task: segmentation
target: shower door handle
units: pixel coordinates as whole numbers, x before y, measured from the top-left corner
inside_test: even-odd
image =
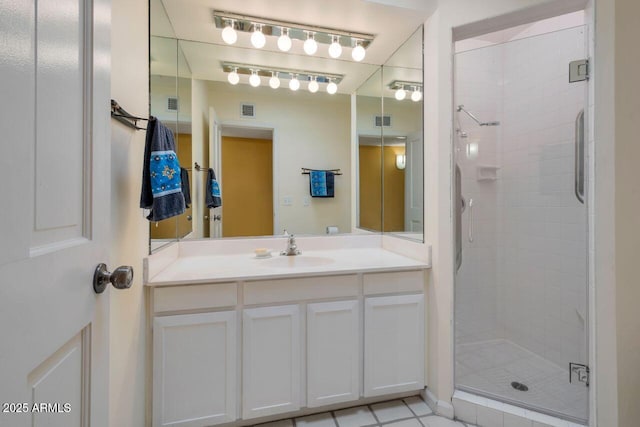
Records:
[[[584,204],[585,184],[585,167],[584,126],[584,110],[581,110],[578,114],[575,121],[575,150],[574,159],[575,163],[574,172],[574,188],[575,194],[580,203]]]
[[[474,240],[473,235],[473,200],[471,197],[469,200],[468,206],[469,210],[468,215],[468,241],[472,244]]]
[[[456,272],[460,269],[462,262],[462,213],[465,207],[465,203],[461,193],[461,172],[460,168],[456,163],[455,168],[455,189],[454,202],[455,224],[455,252]]]

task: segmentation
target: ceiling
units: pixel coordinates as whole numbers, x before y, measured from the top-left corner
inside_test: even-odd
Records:
[[[264,67],[293,69],[322,73],[340,74],[346,76],[338,87],[338,93],[351,94],[374,73],[377,68],[393,56],[391,65],[420,69],[422,64],[422,56],[414,54],[421,45],[405,46],[398,50],[435,9],[438,0],[268,0],[151,0],[151,35],[179,39],[184,58],[176,58],[175,41],[152,42],[151,60],[151,74],[176,75],[176,61],[179,65],[179,76],[226,82],[226,75],[219,66],[222,61],[250,64]],[[226,45],[221,38],[221,30],[216,28],[213,22],[213,10],[225,11],[240,14],[375,35],[375,40],[368,46],[366,59],[361,64],[350,60],[350,49],[345,48],[341,60],[331,59],[322,45],[316,55],[308,56],[302,51],[302,41],[294,40],[291,52],[285,53],[278,51],[275,37],[267,37],[267,45],[262,49],[256,49],[251,46],[248,33],[238,32],[238,42],[232,46]],[[406,45],[420,43],[421,39],[414,38]]]

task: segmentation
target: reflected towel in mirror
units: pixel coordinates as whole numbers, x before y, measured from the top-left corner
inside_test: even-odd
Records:
[[[216,178],[215,173],[212,168],[209,168],[207,174],[206,190],[205,201],[208,208],[216,208],[222,205],[221,193],[220,186]]]
[[[312,197],[319,197],[323,198],[334,197],[334,172],[325,170],[309,170],[310,182],[310,192]]]

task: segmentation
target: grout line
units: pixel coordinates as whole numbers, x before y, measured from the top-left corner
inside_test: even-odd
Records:
[[[381,423],[377,415],[371,406],[371,404],[365,406],[369,409],[372,414],[374,418],[377,422],[378,425],[381,425]]]
[[[331,411],[329,412],[333,419],[334,423],[336,427],[339,427],[339,424],[337,418],[335,414],[335,411]]]

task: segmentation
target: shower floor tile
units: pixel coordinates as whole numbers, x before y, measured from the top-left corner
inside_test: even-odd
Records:
[[[465,388],[482,392],[541,410],[551,411],[581,419],[588,419],[588,388],[580,383],[568,383],[569,372],[541,357],[509,341],[500,339],[475,343],[457,345],[456,351],[456,385]],[[518,391],[510,385],[514,380],[528,386],[528,391]]]

